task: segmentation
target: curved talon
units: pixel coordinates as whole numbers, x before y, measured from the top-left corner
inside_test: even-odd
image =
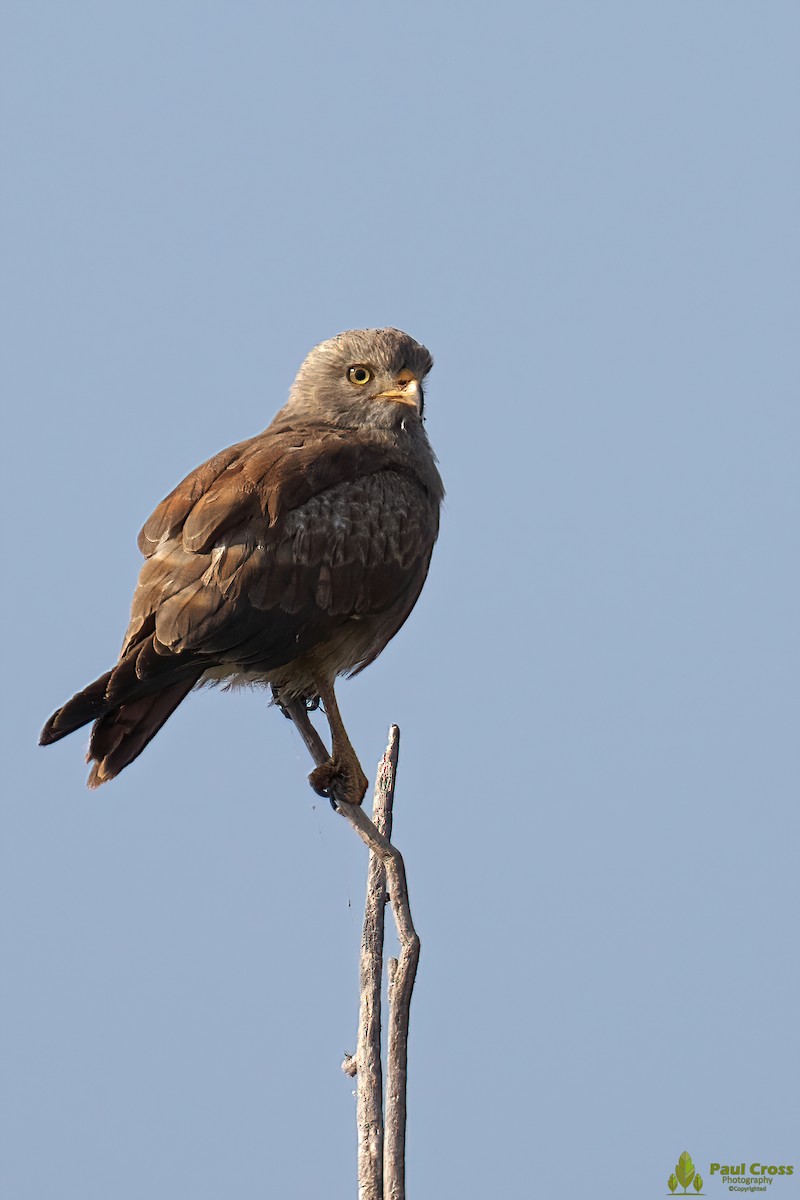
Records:
[[[335,811],[340,803],[361,804],[368,786],[368,781],[359,768],[354,769],[348,764],[340,764],[331,758],[309,774],[308,780],[313,790],[330,801]]]

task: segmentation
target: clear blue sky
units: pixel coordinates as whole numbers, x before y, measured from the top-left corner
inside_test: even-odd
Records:
[[[798,393],[798,77],[800,10],[795,2],[469,4],[5,3],[2,14],[5,465],[3,959],[3,1194],[10,1200],[353,1196],[355,1103],[338,1061],[354,1046],[365,857],[351,832],[305,784],[309,764],[290,726],[257,693],[191,696],[136,765],[99,793],[86,791],[82,734],[42,752],[35,737],[52,709],[115,660],[138,567],[135,533],[159,499],[198,461],[267,425],[310,346],[348,327],[399,325],[434,351],[427,422],[449,492],[441,538],[422,603],[380,662],[339,692],[353,740],[371,773],[393,719],[403,735],[395,836],[405,852],[423,954],[412,1016],[409,1194],[424,1197],[660,1195],[682,1149],[706,1172],[709,1161],[795,1162],[779,1200],[798,1196]]]

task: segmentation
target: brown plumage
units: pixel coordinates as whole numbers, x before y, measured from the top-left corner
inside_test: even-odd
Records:
[[[338,675],[356,673],[373,661],[406,620],[423,587],[437,533],[443,487],[422,422],[423,381],[433,362],[427,350],[401,331],[386,329],[347,332],[313,349],[301,367],[287,402],[264,433],[226,449],[196,469],[159,505],[140,533],[139,546],[146,559],[133,597],[131,618],[118,663],[52,715],[41,735],[41,744],[49,744],[94,720],[87,761],[94,763],[88,781],[92,788],[114,777],[142,751],[194,685],[214,679],[271,684],[279,699],[323,699],[333,739],[330,763],[312,773],[311,783],[320,793],[360,804],[367,784],[340,719],[332,684]]]

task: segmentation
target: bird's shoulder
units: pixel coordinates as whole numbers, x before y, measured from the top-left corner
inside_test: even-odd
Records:
[[[192,471],[157,507],[139,534],[139,548],[147,558],[164,542],[179,536],[187,553],[207,553],[219,537],[228,530],[254,518],[268,529],[313,497],[344,482],[391,469],[416,480],[423,489],[427,486],[424,476],[432,468],[435,476],[430,485],[435,492],[438,477],[432,457],[420,467],[418,447],[402,445],[381,431],[344,429],[281,420],[280,415],[272,425],[256,436],[226,449]]]

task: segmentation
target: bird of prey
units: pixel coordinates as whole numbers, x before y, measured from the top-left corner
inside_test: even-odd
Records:
[[[424,585],[438,529],[443,486],[423,423],[423,382],[433,363],[428,350],[402,331],[389,328],[345,332],[313,349],[302,364],[286,403],[265,431],[218,454],[189,474],[159,505],[138,536],[145,560],[132,601],[131,619],[117,664],[56,711],[44,727],[40,744],[49,744],[93,721],[88,755],[90,788],[110,780],[138,756],[193,687],[215,681],[271,685],[278,703],[322,704],[331,730],[331,758],[308,777],[316,792],[349,803],[361,803],[368,784],[342,722],[334,691],[335,677],[359,672],[376,658],[407,619]]]

